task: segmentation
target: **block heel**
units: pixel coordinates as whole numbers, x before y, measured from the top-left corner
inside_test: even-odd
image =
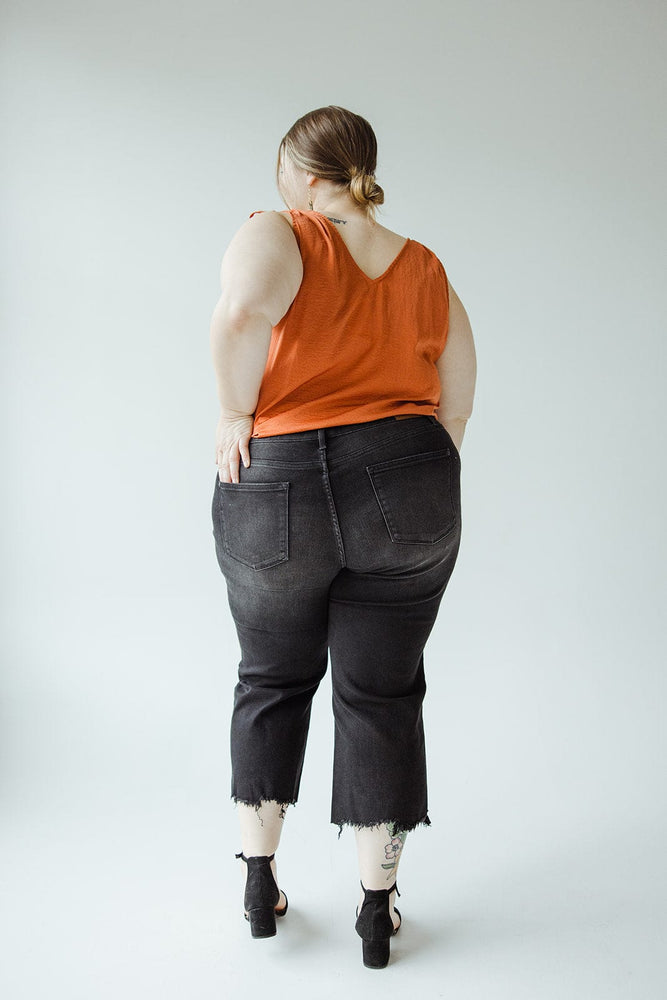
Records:
[[[284,916],[288,908],[287,894],[285,894],[285,907],[276,911],[275,906],[280,898],[280,890],[275,880],[270,863],[276,855],[246,857],[242,851],[234,855],[247,863],[248,871],[244,896],[244,917],[249,921],[252,938],[270,937],[276,935],[276,917]]]
[[[248,909],[248,916],[252,938],[264,938],[276,935],[276,920],[275,911],[272,906],[261,906]]]
[[[387,966],[390,956],[390,937],[378,941],[362,940],[362,958],[364,966],[371,968],[383,968]]]
[[[389,909],[389,897],[394,890],[400,896],[396,883],[389,888],[377,890],[365,889],[362,881],[361,886],[364,892],[364,899],[360,912],[358,908],[355,929],[362,939],[362,958],[364,966],[370,968],[383,968],[387,966],[390,956],[390,939],[398,931],[400,924],[395,929]],[[400,913],[396,908],[396,913],[401,917]]]

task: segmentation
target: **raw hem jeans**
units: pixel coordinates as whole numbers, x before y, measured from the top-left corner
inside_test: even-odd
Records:
[[[434,417],[416,416],[409,419],[390,418],[250,440],[250,467],[240,466],[239,483],[222,483],[216,471],[212,513],[216,555],[224,578],[241,650],[231,721],[232,799],[257,807],[268,799],[284,805],[297,802],[314,695],[330,661],[334,734],[331,823],[360,827],[388,823],[397,831],[428,825],[426,759],[422,706],[426,688],[423,653],[457,557],[461,534],[460,456],[447,430]]]

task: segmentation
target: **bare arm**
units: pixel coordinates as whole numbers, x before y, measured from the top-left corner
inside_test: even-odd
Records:
[[[449,328],[445,348],[437,362],[437,366],[441,387],[440,406],[438,412],[438,419],[445,427],[460,452],[467,421],[472,412],[477,370],[476,355],[472,331],[468,316],[461,301],[450,283],[449,288]]]
[[[223,482],[238,482],[239,457],[243,457],[245,466],[249,464],[248,442],[252,432],[253,417],[268,355],[272,329],[289,309],[302,280],[303,268],[297,242],[289,224],[276,212],[263,212],[246,221],[230,242],[221,264],[221,295],[213,313],[210,326],[210,346],[221,410],[216,439],[216,461]]]

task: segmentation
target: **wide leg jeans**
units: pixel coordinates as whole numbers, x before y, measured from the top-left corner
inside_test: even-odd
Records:
[[[240,466],[239,483],[222,483],[217,473],[212,504],[213,531],[217,560],[226,582],[229,603],[241,650],[231,718],[232,799],[258,807],[265,799],[287,804],[298,800],[313,698],[330,661],[334,726],[331,822],[341,827],[392,823],[394,831],[429,825],[425,741],[422,707],[425,694],[424,649],[457,558],[461,534],[460,456],[447,430],[432,416],[415,416],[410,419],[389,418],[268,437],[250,438],[250,467]]]

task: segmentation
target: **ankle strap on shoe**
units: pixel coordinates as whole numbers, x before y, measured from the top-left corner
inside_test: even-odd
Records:
[[[272,861],[275,856],[275,852],[269,856],[250,856],[250,860],[257,859]],[[242,851],[238,853],[234,853],[236,858],[240,858],[247,862],[248,862],[249,858],[244,855]]]
[[[361,887],[365,894],[372,896],[389,895],[395,890],[398,896],[401,895],[397,887],[397,883],[396,882],[389,888],[375,890],[373,889],[366,889],[363,884],[363,881],[360,880]]]

